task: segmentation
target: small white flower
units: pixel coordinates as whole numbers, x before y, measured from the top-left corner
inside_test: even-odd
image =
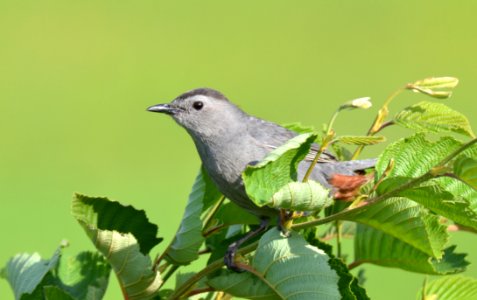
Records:
[[[356,108],[367,109],[371,107],[372,105],[371,101],[369,100],[372,98],[368,97],[361,97],[363,98],[358,98],[353,100],[350,102],[351,106]]]

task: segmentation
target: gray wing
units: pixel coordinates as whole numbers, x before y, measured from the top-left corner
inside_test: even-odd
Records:
[[[268,150],[267,152],[271,151],[284,144],[289,140],[297,135],[297,133],[287,129],[277,124],[253,117],[250,117],[251,125],[248,130],[250,134],[260,145]],[[309,152],[304,159],[307,161],[313,161],[320,147],[321,146],[315,143],[312,144]],[[322,153],[318,161],[319,163],[333,162],[338,161],[330,152],[326,151]]]
[[[330,153],[325,151],[320,157],[311,175],[311,179],[315,180],[326,186],[329,186],[328,180],[335,174],[348,175],[356,175],[356,171],[368,169],[374,167],[376,163],[376,159],[357,160],[347,161],[339,161]],[[251,120],[248,132],[254,139],[267,153],[282,145],[298,134],[274,123],[265,121],[251,116]],[[320,146],[314,142],[311,147],[309,152],[303,161],[299,164],[298,171],[298,180],[302,179],[319,150]]]

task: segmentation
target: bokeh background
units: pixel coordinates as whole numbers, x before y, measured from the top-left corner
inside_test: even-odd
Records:
[[[336,127],[339,134],[364,134],[380,105],[390,93],[407,82],[430,76],[452,75],[462,80],[453,97],[445,102],[455,109],[466,113],[476,129],[477,43],[477,1],[250,1],[108,1],[0,0],[0,265],[16,252],[37,252],[48,258],[63,238],[69,239],[71,245],[64,253],[71,254],[94,247],[70,214],[70,203],[73,192],[108,197],[147,211],[150,220],[160,226],[160,235],[169,241],[178,226],[190,188],[200,163],[192,143],[184,131],[168,118],[144,111],[148,105],[169,101],[186,90],[206,86],[219,89],[249,113],[281,123],[300,121],[305,124],[318,126],[327,121],[337,106],[344,101],[363,96],[371,96],[376,106],[367,111],[346,112],[340,115]],[[413,299],[424,278],[418,274],[366,265],[366,287],[372,299]],[[458,233],[452,239],[473,263],[477,262],[476,237],[470,234]],[[427,97],[406,92],[391,105],[392,112]],[[106,299],[118,299],[121,295],[113,275]],[[0,299],[11,299],[12,295],[6,281],[0,279]],[[391,128],[384,132],[392,140],[411,132]],[[364,157],[376,155],[383,148],[377,147],[363,152]],[[477,277],[477,267],[473,264],[466,274]]]

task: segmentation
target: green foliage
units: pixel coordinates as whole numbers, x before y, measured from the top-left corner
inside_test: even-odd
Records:
[[[440,278],[433,281],[424,285],[423,289],[419,292],[416,299],[431,300],[473,300],[477,298],[477,280],[472,278],[461,276],[445,276],[447,277]]]
[[[1,274],[10,284],[16,299],[101,299],[106,291],[111,269],[115,272],[125,299],[183,299],[198,296],[204,299],[227,299],[233,296],[254,299],[369,299],[366,292],[349,270],[367,263],[419,273],[445,276],[423,286],[418,299],[473,299],[477,297],[477,285],[474,279],[448,275],[465,271],[468,264],[465,253],[459,253],[454,245],[448,246],[450,236],[448,227],[477,232],[477,140],[465,116],[440,103],[424,102],[409,106],[388,121],[389,103],[401,92],[409,90],[437,98],[447,98],[459,81],[451,77],[436,77],[409,83],[385,101],[366,136],[336,135],[332,127],[340,111],[351,108],[368,108],[371,104],[368,98],[360,98],[339,106],[329,123],[324,126],[320,138],[315,128],[295,123],[287,125],[297,136],[269,153],[263,160],[246,168],[242,174],[245,192],[257,205],[275,207],[281,216],[279,223],[283,233],[273,223],[267,232],[244,243],[236,256],[236,263],[246,272],[236,273],[223,268],[223,256],[230,244],[242,238],[259,223],[258,219],[223,197],[202,168],[195,180],[177,233],[153,262],[150,253],[162,239],[157,237],[158,227],[147,219],[145,212],[104,198],[75,195],[72,204],[72,213],[99,252],[82,252],[74,256],[62,257],[60,247],[50,259],[43,259],[37,254],[18,254],[8,261]],[[316,152],[308,155],[313,142],[321,143],[321,152],[332,146],[338,158],[357,158],[363,147],[384,142],[385,137],[375,135],[394,123],[419,132],[391,143],[380,153],[374,172],[374,180],[361,189],[352,203],[333,200],[334,189],[328,189],[311,180],[298,181],[298,164],[306,157],[316,156]],[[181,267],[197,260],[202,255],[207,256],[207,265],[198,272],[182,272]],[[344,237],[354,239],[354,255],[342,252],[341,242]],[[165,288],[165,282],[175,277],[175,289]],[[456,133],[472,140],[462,141],[446,135]],[[324,243],[336,238],[336,250]],[[353,154],[342,145],[357,146]]]
[[[443,258],[437,259],[422,251],[412,245],[381,231],[368,226],[359,224],[357,227],[356,238],[354,241],[354,249],[355,261],[357,264],[368,263],[389,267],[398,268],[413,272],[441,275],[464,271],[466,267],[469,263],[464,259],[466,255],[454,253],[455,245],[444,250]]]
[[[57,277],[61,279],[61,285],[52,290],[60,289],[75,299],[82,299],[86,300],[95,299],[101,299],[105,292],[108,284],[111,268],[107,261],[100,253],[94,252],[84,251],[75,256],[65,257],[62,258],[57,268],[56,273]]]
[[[124,292],[128,295],[128,299],[148,299],[156,295],[162,282],[159,272],[152,270],[152,264],[148,254],[149,250],[162,240],[156,237],[157,231],[157,226],[149,222],[144,212],[135,209],[131,206],[124,206],[116,202],[110,201],[105,198],[93,198],[77,194],[73,200],[72,209],[73,215],[83,228],[97,249],[104,255],[119,279]]]
[[[383,142],[386,141],[386,138],[382,136],[340,136],[335,139],[336,142],[340,142],[345,144],[354,145],[375,145]]]
[[[201,215],[206,207],[217,201],[221,196],[217,189],[211,182],[203,168],[201,170],[197,176],[192,188],[184,214],[179,228],[172,243],[170,244],[165,253],[166,258],[172,263],[183,265],[188,264],[198,258],[198,251],[204,240],[202,233],[202,225]]]
[[[475,190],[477,190],[477,160],[475,159],[463,156],[456,160],[454,167],[454,174],[460,179],[471,187]]]
[[[372,227],[382,231],[403,241],[409,244],[432,257],[441,258],[444,245],[447,243],[448,237],[445,226],[440,223],[438,217],[429,213],[426,209],[414,202],[403,198],[391,198],[379,202],[365,210],[352,214],[346,218],[351,221],[355,221]]]
[[[266,203],[266,205],[276,208],[289,209],[299,211],[319,211],[323,208],[332,204],[332,200],[329,195],[329,190],[324,188],[323,186],[316,182],[312,181],[306,182],[292,182],[285,185],[270,198],[270,202]]]
[[[39,254],[19,254],[10,259],[6,266],[2,271],[2,276],[8,280],[14,292],[15,299],[70,299],[81,300],[102,299],[108,285],[110,270],[110,266],[102,256],[96,253],[86,251],[82,252],[75,256],[65,258],[61,256],[63,246],[60,246],[55,252],[51,258],[46,260],[41,258]]]
[[[30,254],[25,253],[16,255],[8,261],[6,267],[2,271],[2,277],[6,278],[13,290],[16,299],[29,299],[28,295],[33,293],[48,273],[56,267],[60,258],[61,248],[58,248],[50,259],[44,261],[38,253]]]
[[[300,235],[292,232],[290,237],[285,237],[276,229],[272,229],[261,237],[251,267],[255,269],[253,273],[243,273],[239,274],[228,271],[210,280],[209,284],[216,289],[225,291],[235,296],[258,299],[341,299],[338,287],[339,276],[327,263],[329,258],[325,252],[308,244]]]
[[[259,206],[266,205],[274,194],[286,184],[297,179],[297,170],[298,164],[307,154],[311,145],[317,136],[311,133],[304,133],[293,138],[283,145],[275,149],[271,152],[260,162],[252,166],[247,166],[242,176],[248,196]]]
[[[471,137],[475,136],[466,117],[462,114],[454,110],[443,104],[424,101],[406,108],[395,116],[394,121],[397,124],[407,128],[423,131],[436,132],[440,132],[445,131],[459,133]]]
[[[456,87],[458,83],[458,79],[453,77],[431,77],[408,84],[406,88],[414,91],[428,95],[435,98],[449,98],[452,94],[451,90]]]

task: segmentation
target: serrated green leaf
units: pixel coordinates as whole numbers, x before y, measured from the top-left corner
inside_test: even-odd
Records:
[[[420,204],[436,213],[462,225],[468,226],[477,230],[477,212],[471,209],[469,202],[465,198],[459,197],[445,190],[437,182],[433,182],[426,185],[404,190],[399,193],[400,196],[410,199]],[[394,177],[383,181],[378,188],[378,193],[382,194],[403,184],[409,180],[409,178],[399,177]]]
[[[38,253],[29,254],[27,253],[17,254],[8,261],[5,267],[2,271],[2,275],[9,283],[17,300],[25,297],[34,292],[37,288],[41,288],[39,285],[48,273],[55,268],[59,261],[61,253],[61,247],[59,247],[50,259],[44,260],[41,257]]]
[[[454,174],[456,175],[463,181],[477,191],[477,160],[464,156],[462,156],[456,160],[454,164]]]
[[[454,110],[443,104],[424,101],[406,108],[394,117],[394,122],[397,124],[407,128],[421,131],[438,132],[453,132],[465,135],[471,137],[475,136],[468,120],[464,115]]]
[[[431,77],[408,84],[405,88],[428,95],[435,98],[446,98],[450,97],[452,93],[451,90],[456,87],[458,83],[458,79],[453,77]]]
[[[407,243],[381,231],[365,225],[358,224],[357,228],[356,237],[354,241],[354,248],[355,262],[360,263],[370,263],[382,266],[397,268],[413,272],[439,275],[456,273],[464,271],[466,267],[469,263],[465,259],[466,254],[460,254],[454,253],[455,245],[444,250],[444,256],[439,260],[434,258]]]
[[[72,207],[72,213],[90,238],[97,249],[104,255],[116,274],[121,286],[127,294],[129,299],[150,299],[156,295],[162,282],[159,272],[153,272],[151,259],[143,250],[151,248],[161,240],[156,238],[157,226],[149,222],[144,212],[135,209],[131,206],[124,206],[116,202],[110,201],[105,198],[94,198],[76,194],[73,200]]]
[[[335,140],[336,142],[340,142],[345,144],[354,145],[374,145],[386,141],[386,138],[383,136],[337,136]]]
[[[162,241],[162,238],[157,238],[158,226],[149,222],[144,211],[136,209],[130,205],[125,206],[115,201],[111,201],[106,198],[100,197],[90,197],[75,193],[72,206],[72,214],[77,220],[101,230],[114,230],[123,233],[131,233],[139,243],[140,249],[143,254],[148,254],[152,248]]]
[[[394,159],[394,167],[388,175],[389,177],[398,176],[409,177],[413,178],[418,177],[426,173],[463,144],[451,137],[443,137],[434,142],[428,141],[423,133],[419,133],[410,137],[404,138],[388,146],[385,150],[379,157],[375,167],[378,179],[382,177],[391,159]]]
[[[316,238],[316,230],[309,229],[309,233],[305,234],[305,238],[311,245],[316,247],[325,251],[330,258],[328,263],[332,269],[336,271],[339,276],[339,280],[338,285],[342,299],[357,300],[369,300],[365,289],[359,285],[358,278],[354,277],[350,272],[348,268],[344,263],[342,259],[336,258],[331,252],[331,246],[328,244],[322,242]],[[344,222],[348,224],[353,224],[350,222]]]
[[[275,149],[271,152],[260,162],[253,166],[249,165],[242,174],[242,176],[248,196],[259,206],[264,206],[278,190],[288,183],[297,179],[297,167],[299,162],[305,157],[309,150],[311,145],[317,136],[311,133],[304,133],[293,138],[283,145]]]
[[[63,257],[58,266],[56,273],[57,278],[59,279],[61,288],[77,300],[98,300],[103,298],[108,285],[111,267],[103,256],[96,252],[84,251],[75,256],[72,256],[67,258]]]
[[[255,299],[342,299],[338,287],[339,276],[328,264],[329,257],[325,252],[307,243],[299,234],[292,232],[290,237],[284,237],[278,229],[274,228],[263,235],[260,241],[253,260],[252,265],[256,273],[235,273],[225,270],[222,275],[209,279],[208,284],[218,290],[222,290],[235,296]]]
[[[74,298],[65,291],[60,288],[56,286],[45,286],[43,289],[44,300],[77,300]],[[90,299],[102,299],[100,298],[87,298]]]
[[[329,195],[329,190],[324,188],[322,185],[314,181],[311,180],[306,182],[291,182],[282,187],[279,191],[274,194],[266,205],[271,207],[299,211],[318,211],[332,204],[333,200]]]
[[[464,199],[469,202],[469,206],[473,211],[477,212],[477,190],[465,183],[460,180],[448,177],[440,177],[435,180],[442,186],[445,190],[450,192],[456,196]],[[474,145],[466,150],[456,157],[456,161],[457,161],[464,157],[468,157],[477,160],[477,145]]]
[[[377,179],[381,177],[391,158],[395,162],[392,170],[378,188],[378,193],[382,194],[387,191],[397,188],[411,178],[423,175],[463,144],[450,137],[444,137],[434,142],[428,141],[423,134],[416,134],[414,136],[400,140],[386,148],[379,158],[376,167]],[[471,227],[475,227],[475,216],[477,213],[477,191],[458,180],[447,177],[442,177],[434,179],[418,188],[401,192],[401,196],[409,198],[427,207],[433,211],[449,218],[457,222],[462,222]],[[477,147],[471,147],[464,152],[458,157],[473,157],[477,156]],[[447,192],[451,193],[453,197],[446,193]]]
[[[389,198],[367,208],[366,210],[351,214],[345,218],[348,220],[355,221],[367,225],[384,232],[411,245],[430,256],[441,259],[443,249],[448,239],[448,234],[444,225],[440,224],[438,217],[429,213],[426,209],[414,202],[405,198]]]
[[[206,203],[212,203],[218,200],[221,196],[216,187],[210,181],[204,169],[202,167],[196,178],[189,197],[188,202],[183,215],[181,223],[173,241],[166,251],[166,259],[174,264],[185,265],[195,260],[199,257],[198,252],[200,247],[204,241],[202,234],[202,225],[201,215],[204,209]]]
[[[421,299],[430,300],[473,300],[477,299],[477,279],[461,276],[446,276],[425,284],[425,292],[422,288],[418,293],[416,299],[421,300]]]

